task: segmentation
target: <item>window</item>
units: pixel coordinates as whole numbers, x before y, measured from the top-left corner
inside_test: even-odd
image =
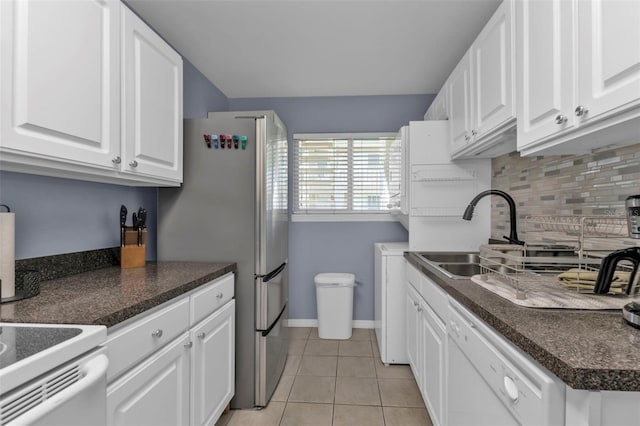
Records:
[[[320,134],[294,135],[294,166],[293,213],[297,215],[330,214],[388,214],[390,198],[398,189],[400,170],[400,157],[395,140],[395,134],[349,134],[334,135]]]

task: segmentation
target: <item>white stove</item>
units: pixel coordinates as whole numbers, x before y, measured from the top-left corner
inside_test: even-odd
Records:
[[[106,341],[106,326],[0,323],[0,425],[23,424],[104,424],[106,420],[106,371],[108,362],[104,349],[99,346]],[[91,417],[83,417],[85,412]]]

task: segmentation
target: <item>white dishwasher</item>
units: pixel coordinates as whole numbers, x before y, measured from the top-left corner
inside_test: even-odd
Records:
[[[453,426],[468,425],[500,426],[505,425],[564,425],[565,416],[564,401],[565,386],[557,377],[536,364],[494,331],[456,302],[450,300],[449,315],[447,326],[449,338],[447,346],[448,354],[448,373],[446,419],[446,424]]]
[[[403,254],[409,249],[408,242],[392,242],[388,243],[374,243],[375,253],[375,331],[382,362],[386,364],[407,364],[408,360],[406,352],[405,337],[405,315],[404,311],[405,295],[405,260]]]

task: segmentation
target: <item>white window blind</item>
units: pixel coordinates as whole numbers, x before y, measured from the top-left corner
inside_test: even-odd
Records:
[[[294,167],[293,212],[298,214],[339,213],[388,213],[388,206],[390,198],[397,189],[400,172],[400,153],[394,146],[395,135],[323,135],[294,135]]]

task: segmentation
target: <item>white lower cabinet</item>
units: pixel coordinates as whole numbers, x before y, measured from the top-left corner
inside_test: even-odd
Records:
[[[235,376],[235,353],[228,348],[235,348],[235,301],[231,301],[190,331],[190,337],[193,342],[192,355],[192,369],[191,394],[192,409],[191,424],[198,425],[204,425],[215,424],[234,394]]]
[[[109,335],[106,345],[110,362],[107,393],[107,425],[147,425],[151,426],[166,425],[214,425],[234,395],[235,367],[235,301],[233,297],[234,274],[229,274],[203,286],[191,294],[180,297],[165,307],[149,314],[143,313]],[[212,297],[221,304],[210,303]]]
[[[447,300],[442,290],[436,289],[434,284],[420,273],[411,265],[407,264],[406,305],[406,338],[407,356],[416,381],[434,426],[446,424],[444,417],[444,401],[446,362],[446,346],[447,338],[445,322],[437,312],[445,312],[447,308]]]
[[[107,425],[156,426],[166,425],[171,426],[189,424],[189,399],[190,363],[189,336],[185,333],[164,348],[152,355],[113,384],[109,385],[107,393]]]
[[[445,364],[446,331],[445,324],[426,303],[422,302],[421,315],[421,357],[423,361],[422,375],[421,377],[422,387],[421,392],[432,419],[435,424],[444,424],[442,418],[444,397],[443,393],[444,389],[444,378],[446,369]]]

